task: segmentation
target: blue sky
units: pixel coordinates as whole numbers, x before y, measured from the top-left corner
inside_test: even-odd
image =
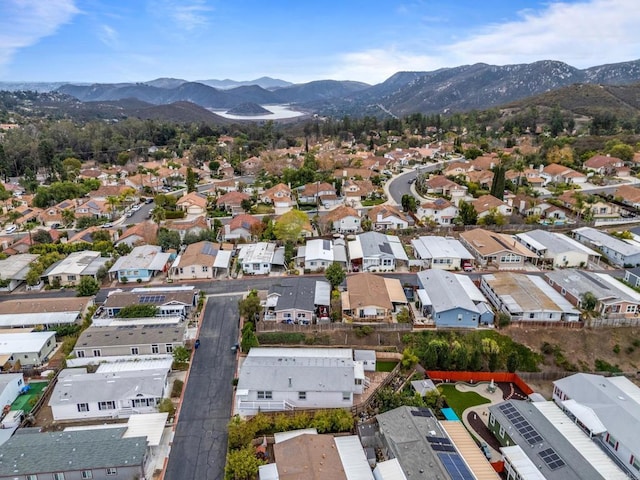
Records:
[[[640,0],[521,1],[517,0],[325,0],[317,2],[297,0],[0,0],[0,81],[49,81],[116,82],[145,81],[159,77],[249,80],[265,75],[298,83],[320,79],[355,80],[375,84],[404,69],[425,71],[479,62],[501,65],[548,59],[563,61],[580,68],[640,58]]]

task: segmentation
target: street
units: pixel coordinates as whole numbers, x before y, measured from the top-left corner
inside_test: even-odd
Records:
[[[235,375],[236,355],[232,353],[231,348],[236,342],[238,337],[238,302],[240,295],[209,298],[207,302],[199,336],[200,344],[194,356],[164,479],[170,480],[223,480],[227,449],[227,425],[230,419],[232,407],[232,381]]]

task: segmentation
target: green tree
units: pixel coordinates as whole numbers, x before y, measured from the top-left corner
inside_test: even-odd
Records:
[[[173,358],[176,363],[184,363],[189,361],[191,356],[190,352],[186,347],[182,346],[176,346],[173,350]]]
[[[497,207],[492,207],[489,211],[484,217],[481,218],[476,222],[480,225],[506,225],[507,221],[504,215],[498,211]]]
[[[409,194],[404,194],[401,199],[401,205],[403,209],[403,211],[408,212],[414,212],[414,214],[417,210],[417,203],[416,199],[413,195]]]
[[[166,210],[162,207],[158,205],[151,211],[151,218],[155,223],[160,224],[160,221],[161,222],[166,219]]]
[[[274,233],[277,239],[286,242],[297,242],[299,239],[305,226],[309,225],[309,218],[306,213],[299,210],[292,210],[282,215],[275,223],[274,228]]]
[[[157,241],[164,251],[171,249],[179,249],[181,242],[180,236],[178,232],[170,230],[163,228],[159,230]]]
[[[502,165],[497,165],[493,170],[494,176],[491,187],[490,194],[498,199],[503,200],[504,196],[506,178],[505,180],[505,167]]]
[[[252,290],[247,297],[239,301],[239,313],[245,320],[253,322],[258,316],[262,309],[259,298],[256,291]]]
[[[409,310],[407,307],[403,307],[396,315],[396,319],[398,323],[411,323],[411,318]]]
[[[403,354],[401,362],[402,366],[404,370],[408,370],[414,367],[418,363],[419,359],[417,355],[408,347],[403,350]]]
[[[61,212],[61,215],[64,226],[72,226],[75,221],[75,212],[70,209],[66,209]]]
[[[230,480],[251,480],[256,479],[260,466],[266,464],[266,461],[257,458],[253,447],[249,445],[238,450],[232,450],[228,452],[227,456],[225,477]]]
[[[585,311],[590,312],[594,311],[598,302],[598,297],[590,291],[586,291],[581,296],[581,306]]]
[[[248,213],[251,210],[253,203],[250,199],[246,199],[246,198],[241,201],[241,207],[243,211]]]
[[[197,176],[195,172],[193,171],[191,167],[187,168],[186,180],[187,192],[190,193],[196,191],[197,180]]]
[[[97,294],[100,289],[100,285],[96,279],[90,276],[82,276],[76,288],[78,296],[82,297],[89,296],[93,296]]]
[[[336,262],[334,262],[326,268],[325,272],[325,276],[327,280],[331,285],[332,289],[334,289],[338,286],[344,281],[346,277],[346,273],[340,264]]]
[[[475,225],[478,219],[478,215],[473,205],[470,203],[463,201],[461,201],[458,206],[458,215],[455,220],[457,224],[458,223],[464,225]]]
[[[158,314],[158,309],[155,305],[143,304],[132,304],[121,308],[115,317],[122,318],[143,318],[154,317]]]
[[[520,359],[519,355],[517,351],[512,351],[508,354],[506,365],[507,363],[507,368],[508,372],[515,373],[516,371],[519,367],[520,363]]]
[[[241,348],[243,352],[248,352],[251,348],[259,346],[259,342],[257,337],[253,329],[254,328],[243,328],[242,336],[241,341]],[[245,325],[253,325],[249,323]]]
[[[31,239],[33,243],[48,244],[53,243],[53,241],[51,235],[48,231],[43,229],[39,229],[31,235]]]

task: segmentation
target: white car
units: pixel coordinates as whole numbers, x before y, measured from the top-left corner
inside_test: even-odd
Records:
[[[9,234],[14,232],[17,230],[17,226],[15,225],[8,225],[5,229],[5,233]]]
[[[140,204],[136,204],[131,207],[131,211],[136,212],[134,211],[138,211],[141,207],[141,205]]]

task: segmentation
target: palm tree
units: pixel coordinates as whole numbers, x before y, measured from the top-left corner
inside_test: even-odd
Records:
[[[65,226],[69,226],[73,224],[75,220],[75,213],[73,210],[67,209],[61,212],[62,219]]]
[[[108,196],[106,200],[107,204],[108,204],[111,217],[112,220],[114,216],[114,213],[118,208],[121,202],[120,198],[116,196]]]
[[[166,216],[166,212],[165,209],[159,206],[156,206],[152,211],[151,213],[151,217],[153,221],[159,224],[160,224],[161,221],[165,220]]]

